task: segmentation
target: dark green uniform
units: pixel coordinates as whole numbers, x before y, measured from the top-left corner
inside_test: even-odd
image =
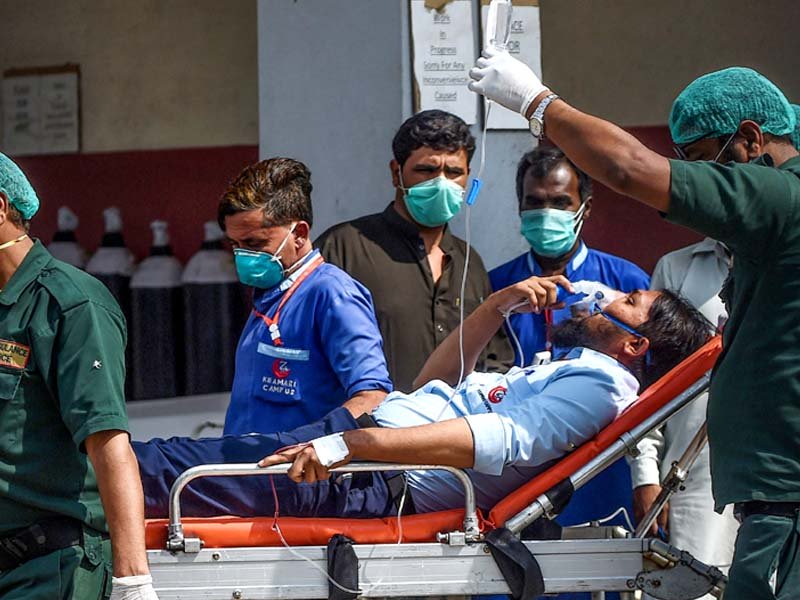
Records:
[[[800,502],[800,156],[774,169],[768,156],[754,164],[720,165],[709,162],[671,161],[671,200],[668,219],[725,243],[734,254],[732,276],[722,290],[730,316],[724,330],[724,350],[713,374],[708,409],[708,427],[711,455],[712,484],[716,507],[751,501],[792,503]],[[761,569],[765,572],[778,566],[776,584],[794,579],[777,557],[788,552],[794,565],[796,539],[797,519],[786,518],[755,519],[761,522],[782,522],[786,536],[773,531],[769,538],[776,544],[773,552],[765,554],[759,566],[746,573],[737,571],[751,554],[755,526],[741,527],[731,574],[731,586],[725,598],[800,598],[798,589],[792,595],[773,595],[764,588],[746,587],[741,583]]]
[[[0,295],[0,537],[50,517],[65,515],[84,523],[84,545],[62,550],[36,559],[0,575],[0,598],[53,598],[99,598],[110,589],[110,545],[104,534],[107,530],[94,472],[83,445],[89,435],[105,430],[128,430],[124,399],[124,350],[126,338],[124,317],[112,296],[100,282],[83,272],[57,260],[37,241]],[[27,580],[26,590],[17,587]]]

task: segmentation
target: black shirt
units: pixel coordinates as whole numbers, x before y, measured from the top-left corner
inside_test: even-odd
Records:
[[[315,243],[326,260],[340,267],[367,287],[371,292],[384,342],[384,353],[395,389],[411,391],[413,381],[432,352],[459,324],[461,300],[459,296],[466,254],[466,242],[457,238],[445,227],[440,247],[445,256],[444,266],[439,281],[434,283],[424,244],[417,226],[401,217],[391,203],[383,212],[336,225],[319,236]],[[465,290],[465,318],[492,292],[486,271],[478,253],[471,249],[470,261]],[[482,354],[478,364],[479,370],[505,370],[512,365],[513,353],[505,335],[501,329]]]

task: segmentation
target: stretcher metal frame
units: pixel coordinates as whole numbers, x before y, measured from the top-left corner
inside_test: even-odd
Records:
[[[221,464],[201,465],[188,469],[177,478],[170,489],[169,502],[170,510],[167,545],[168,551],[197,552],[202,548],[202,542],[199,538],[185,538],[181,519],[180,494],[191,481],[203,477],[285,475],[290,468],[291,464],[281,464],[263,468],[254,463],[237,463],[235,464]],[[449,472],[460,482],[464,491],[465,505],[465,514],[463,522],[464,532],[450,532],[464,539],[464,543],[480,541],[481,535],[477,513],[475,491],[469,476],[461,469],[440,465],[416,464],[400,464],[373,462],[356,462],[341,467],[330,469],[330,473],[374,472],[378,471],[441,470]]]
[[[167,549],[147,551],[156,590],[161,599],[219,599],[328,598],[326,546],[219,548],[204,548],[201,539],[185,536],[181,522],[180,493],[195,478],[208,476],[271,475],[287,472],[289,464],[262,469],[252,464],[203,465],[188,470],[175,481],[170,493],[170,515]],[[709,592],[718,597],[725,586],[725,576],[716,568],[702,564],[690,555],[656,539],[630,537],[630,533],[619,527],[564,528],[561,540],[523,542],[540,565],[545,593],[593,592],[593,598],[602,598],[605,591],[627,592],[630,599],[636,589],[665,600],[690,600]],[[480,532],[472,482],[464,471],[445,466],[374,463],[354,463],[338,468],[334,472],[441,469],[452,473],[465,489],[465,516],[462,530],[440,532],[438,542],[387,544],[356,544],[354,548],[358,561],[358,582],[362,597],[390,597],[507,594],[510,590]],[[709,388],[710,371],[676,397],[628,431],[567,479],[576,490],[626,453],[636,453],[637,442]],[[554,518],[555,503],[547,492],[505,522],[508,529],[516,535],[539,518]],[[319,569],[312,568],[301,556],[313,562]]]

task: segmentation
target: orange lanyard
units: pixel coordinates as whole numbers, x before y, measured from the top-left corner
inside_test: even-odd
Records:
[[[253,313],[262,319],[269,329],[270,335],[274,345],[279,346],[283,345],[278,324],[281,311],[283,307],[306,278],[320,265],[324,262],[323,256],[317,256],[291,285],[286,291],[280,301],[273,317],[270,317],[257,311],[254,306]]]

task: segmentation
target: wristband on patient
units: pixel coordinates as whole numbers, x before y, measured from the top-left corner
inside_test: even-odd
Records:
[[[343,433],[340,432],[311,440],[311,444],[315,451],[320,464],[326,467],[329,467],[346,459],[350,452],[348,447],[343,438]]]
[[[128,587],[145,585],[148,584],[152,584],[152,577],[149,573],[145,575],[139,575],[119,577],[112,577],[112,585],[119,585]]]

